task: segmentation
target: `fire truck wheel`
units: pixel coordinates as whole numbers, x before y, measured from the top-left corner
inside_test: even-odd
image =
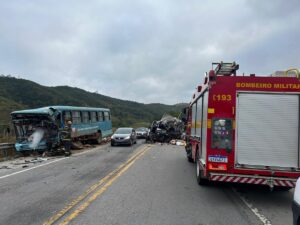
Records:
[[[208,179],[204,177],[203,172],[203,171],[200,166],[200,162],[199,157],[200,159],[199,154],[197,150],[196,155],[196,173],[197,183],[200,185],[207,185],[208,183]]]

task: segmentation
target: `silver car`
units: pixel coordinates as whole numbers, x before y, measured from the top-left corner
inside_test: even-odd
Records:
[[[111,139],[111,146],[120,145],[130,145],[130,146],[136,143],[136,133],[134,129],[129,127],[121,127],[123,128],[118,128],[112,136]]]
[[[148,130],[148,128],[142,127],[136,129],[136,134],[137,138],[147,138]]]

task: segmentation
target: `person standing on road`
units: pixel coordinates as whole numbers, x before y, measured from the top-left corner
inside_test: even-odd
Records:
[[[71,151],[72,139],[71,137],[72,129],[71,127],[72,123],[71,121],[67,121],[67,125],[63,130],[63,136],[62,141],[64,145],[65,151],[65,155],[69,156],[70,154],[71,156]]]

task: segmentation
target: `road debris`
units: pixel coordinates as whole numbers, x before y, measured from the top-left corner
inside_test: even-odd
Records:
[[[186,144],[186,142],[182,140],[173,139],[168,143],[170,144],[180,146],[185,146]]]
[[[3,166],[1,166],[0,169],[13,169],[5,165]]]
[[[72,148],[70,149],[76,150],[80,150],[84,148],[83,144],[80,142],[72,142]]]
[[[39,163],[49,160],[47,159],[49,158],[45,158],[37,157],[38,158],[34,158],[29,160],[24,159],[26,160],[19,162],[15,162],[11,164],[15,165],[20,165],[34,163],[32,164]]]

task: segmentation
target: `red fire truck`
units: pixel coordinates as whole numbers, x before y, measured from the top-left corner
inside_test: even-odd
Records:
[[[300,153],[299,149],[300,141],[299,135],[300,121],[300,88],[299,71],[295,69],[281,73],[277,73],[272,76],[257,76],[255,74],[236,76],[239,65],[235,63],[222,63],[213,63],[212,69],[207,73],[203,84],[198,86],[187,109],[186,151],[188,160],[196,163],[196,171],[197,181],[200,185],[205,184],[209,181],[214,181],[268,185],[272,188],[276,186],[291,188],[295,186],[296,180],[300,175]]]

